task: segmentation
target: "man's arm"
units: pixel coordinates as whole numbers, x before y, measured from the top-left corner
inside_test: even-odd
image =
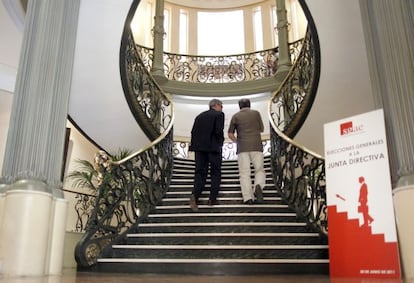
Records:
[[[224,126],[225,116],[223,112],[218,112],[220,113],[217,118],[216,116],[214,127],[215,128],[215,132],[218,138],[221,145],[223,145],[224,141]]]
[[[262,118],[260,112],[257,111],[258,115],[259,126],[261,134],[263,131],[264,133],[264,126]]]
[[[233,142],[237,142],[237,139],[234,133],[230,132],[228,132],[228,136]]]

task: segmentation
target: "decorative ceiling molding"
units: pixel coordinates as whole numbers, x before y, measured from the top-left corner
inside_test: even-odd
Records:
[[[266,1],[260,0],[167,0],[166,2],[180,6],[183,6],[198,9],[210,9],[214,10],[225,9],[232,9],[247,6],[261,3]]]

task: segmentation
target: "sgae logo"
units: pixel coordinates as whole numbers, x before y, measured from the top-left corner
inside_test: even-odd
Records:
[[[340,134],[341,136],[346,135],[363,131],[363,125],[361,124],[362,125],[353,126],[353,122],[352,121],[348,121],[350,122],[347,122],[340,124]]]

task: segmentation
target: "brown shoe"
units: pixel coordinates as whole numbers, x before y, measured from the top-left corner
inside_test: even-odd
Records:
[[[191,195],[190,198],[190,207],[193,212],[197,212],[198,210],[197,200],[195,199],[194,195]]]
[[[209,206],[218,205],[219,204],[218,200],[208,200],[208,204]]]

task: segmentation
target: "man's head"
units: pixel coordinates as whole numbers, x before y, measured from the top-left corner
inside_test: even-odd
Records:
[[[240,109],[245,108],[250,108],[250,100],[245,98],[242,98],[244,99],[240,99],[238,102],[239,106]]]
[[[217,111],[222,111],[223,105],[222,101],[218,99],[213,99],[211,100],[210,100],[209,104],[209,108],[212,109],[216,110]]]

